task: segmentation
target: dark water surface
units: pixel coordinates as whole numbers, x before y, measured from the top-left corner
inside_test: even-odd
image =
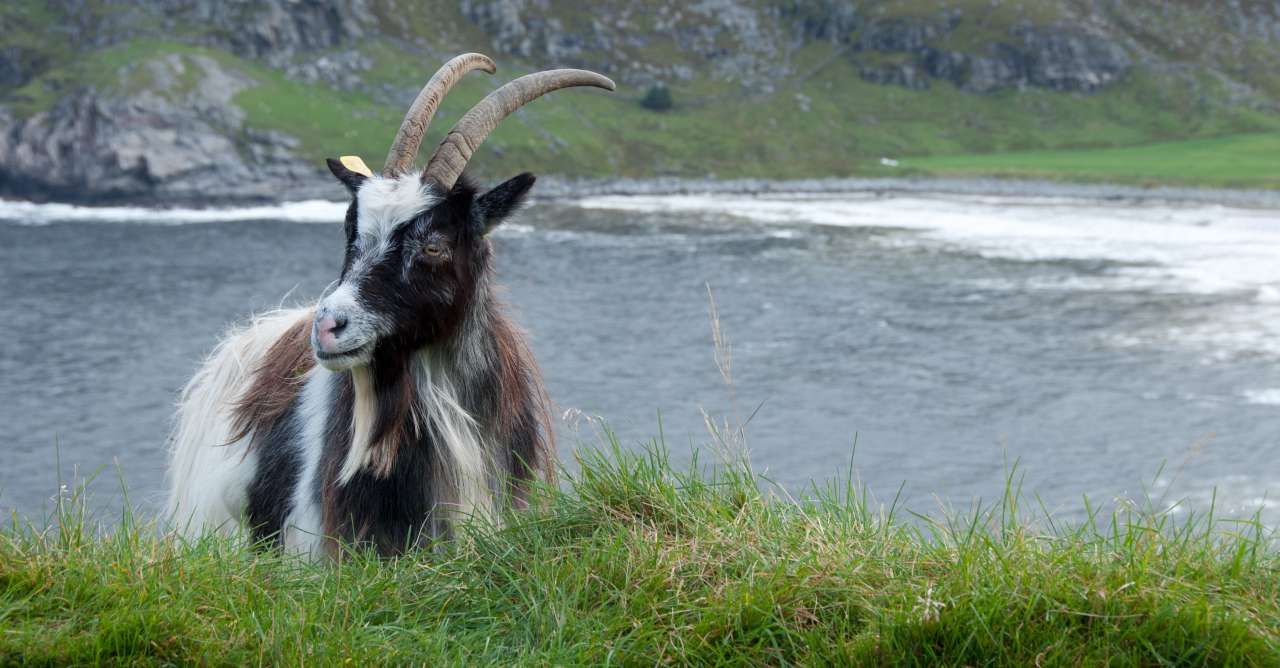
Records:
[[[1017,253],[999,244],[1017,236],[991,228],[975,242],[906,224],[836,224],[809,202],[780,203],[775,215],[752,216],[692,201],[638,205],[606,201],[589,205],[541,204],[497,236],[498,268],[519,322],[529,330],[554,401],[569,418],[560,424],[562,457],[579,442],[596,443],[591,416],[602,416],[629,446],[658,434],[658,415],[677,461],[708,439],[700,408],[723,416],[730,397],[713,360],[706,284],[711,283],[732,351],[738,411],[760,409],[748,427],[752,461],[795,492],[811,480],[844,476],[856,438],[856,473],[885,502],[903,482],[906,506],[930,512],[940,499],[958,506],[1001,495],[1009,460],[1020,460],[1026,488],[1064,516],[1079,518],[1084,494],[1104,504],[1149,490],[1203,509],[1217,486],[1219,509],[1241,514],[1262,507],[1270,523],[1280,514],[1280,366],[1266,321],[1275,313],[1265,291],[1280,286],[1270,274],[1222,287],[1193,282],[1202,242],[1186,243],[1188,256],[1129,257],[1115,249],[1151,247],[1142,241],[1102,232],[1028,241]],[[311,299],[338,274],[341,251],[340,225],[258,221],[173,225],[120,222],[0,223],[0,275],[5,315],[0,345],[0,507],[39,517],[58,492],[59,474],[102,472],[93,499],[104,513],[119,509],[117,461],[134,503],[154,511],[161,496],[166,433],[176,393],[228,324],[256,310]],[[1238,268],[1277,248],[1265,229],[1258,243],[1226,237],[1214,253],[1240,252]],[[822,203],[842,215],[869,203]],[[1082,238],[1099,240],[1098,251],[1070,246]],[[1023,252],[1030,248],[1070,248],[1070,252]],[[937,203],[944,213],[966,204]]]

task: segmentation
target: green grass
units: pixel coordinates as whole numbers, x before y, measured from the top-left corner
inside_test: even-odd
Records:
[[[283,664],[564,665],[766,665],[1073,666],[1272,666],[1280,664],[1280,559],[1258,522],[1227,522],[1201,515],[1176,523],[1169,516],[1128,506],[1073,528],[1027,514],[1014,484],[1001,502],[963,517],[903,522],[892,509],[877,511],[852,486],[823,488],[795,504],[772,498],[771,485],[738,466],[676,472],[657,444],[639,454],[625,454],[614,441],[606,454],[589,451],[561,490],[547,491],[540,509],[515,515],[501,531],[474,527],[455,543],[390,561],[349,553],[338,563],[313,565],[213,538],[186,545],[128,517],[107,534],[90,530],[74,510],[56,527],[41,531],[17,526],[0,533],[0,664],[63,665]]]
[[[694,176],[788,178],[881,174],[877,159],[999,151],[1124,146],[1190,136],[1280,130],[1280,119],[1245,109],[1199,109],[1187,82],[1136,77],[1121,88],[1090,96],[1074,96],[1035,90],[975,96],[941,83],[926,91],[912,91],[861,82],[853,64],[822,46],[800,57],[816,74],[766,96],[705,79],[672,85],[676,109],[658,114],[638,106],[644,91],[622,88],[612,96],[598,91],[562,91],[535,102],[498,128],[475,158],[474,169],[485,177],[508,177],[513,165],[538,165],[541,170],[572,176]],[[283,82],[267,82],[241,96],[252,123],[298,134],[306,151],[315,157],[336,152],[335,146],[353,146],[374,165],[399,121],[400,112],[351,95],[344,97]],[[457,117],[497,83],[522,73],[508,69],[495,81],[476,75],[465,80],[448,99],[424,145],[429,149]],[[389,80],[411,87],[424,75],[414,67],[375,70]],[[1150,177],[1212,183],[1215,173],[1174,174]],[[331,115],[306,113],[308,105],[335,110]],[[807,97],[809,111],[802,112],[796,95]]]
[[[1245,134],[1116,148],[930,156],[903,160],[903,168],[941,175],[980,175],[1102,181],[1144,184],[1178,184],[1262,188],[1280,188],[1280,133]]]

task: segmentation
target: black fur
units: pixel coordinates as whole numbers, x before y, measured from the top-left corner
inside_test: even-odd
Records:
[[[380,479],[368,471],[361,471],[344,485],[336,484],[351,444],[350,430],[352,389],[350,375],[344,374],[334,388],[334,410],[329,417],[327,437],[319,467],[318,491],[321,495],[326,534],[349,544],[371,546],[384,555],[398,554],[420,543],[422,535],[437,535],[433,522],[433,458],[436,454],[428,436],[424,434],[418,442],[402,444],[389,476]]]
[[[248,506],[246,512],[252,538],[256,541],[267,541],[279,545],[284,524],[293,509],[293,491],[296,487],[300,473],[301,461],[296,446],[300,434],[296,418],[299,399],[295,398],[290,408],[264,433],[256,436],[254,446],[258,460],[254,479],[249,488]]]
[[[402,449],[389,476],[380,479],[367,471],[358,472],[346,485],[334,486],[328,490],[327,509],[327,533],[347,544],[369,546],[384,556],[398,554],[421,544],[424,537],[445,537],[441,527],[437,527],[431,486],[434,482],[432,457],[435,453],[428,437],[424,437],[421,442]],[[335,475],[341,465],[340,459],[335,469],[325,473]]]
[[[358,230],[358,211],[357,200],[353,198],[347,210],[344,222],[344,231],[346,243],[340,280],[345,278],[350,269],[356,254],[356,237]]]
[[[488,234],[522,205],[528,193],[536,181],[536,177],[532,173],[525,172],[497,186],[480,197],[476,203],[476,220],[482,225],[482,235]]]

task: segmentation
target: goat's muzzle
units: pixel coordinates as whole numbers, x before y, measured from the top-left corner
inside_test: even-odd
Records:
[[[331,370],[344,370],[367,362],[375,339],[361,314],[352,312],[344,304],[326,304],[323,299],[316,312],[311,334],[311,341],[317,361],[323,366]]]

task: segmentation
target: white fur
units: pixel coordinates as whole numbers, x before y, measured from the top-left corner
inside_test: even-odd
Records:
[[[352,281],[348,281],[340,284],[322,297],[319,306],[321,310],[328,310],[342,312],[352,311],[360,308]]]
[[[287,550],[310,557],[319,557],[323,551],[323,517],[317,491],[317,473],[326,441],[326,430],[331,408],[334,374],[321,367],[314,367],[308,375],[300,399],[298,418],[299,450],[301,469],[297,484],[292,494],[293,506],[283,532],[283,542]]]
[[[460,405],[455,370],[443,360],[438,352],[428,349],[417,353],[414,368],[418,399],[421,405],[421,414],[427,416],[428,427],[437,444],[444,445],[443,470],[436,473],[452,484],[452,494],[438,494],[436,501],[440,509],[495,522],[492,478],[494,471],[482,433],[474,418]]]
[[[428,186],[423,185],[416,171],[393,178],[385,178],[377,176],[367,179],[359,188],[357,199],[357,226],[360,236],[376,242],[385,240],[399,226],[413,219],[436,204],[439,200]]]
[[[345,485],[358,473],[369,465],[373,452],[372,435],[376,413],[376,404],[371,372],[366,366],[351,368],[354,398],[354,404],[352,412],[352,442],[339,476],[339,484]]]
[[[260,316],[242,329],[231,333],[213,352],[185,388],[180,399],[171,444],[167,513],[179,531],[188,536],[197,536],[206,531],[232,533],[239,527],[248,498],[248,488],[256,473],[257,457],[248,451],[248,438],[228,444],[233,432],[231,407],[251,380],[251,373],[272,344],[300,319],[311,317],[311,308],[274,311]]]

